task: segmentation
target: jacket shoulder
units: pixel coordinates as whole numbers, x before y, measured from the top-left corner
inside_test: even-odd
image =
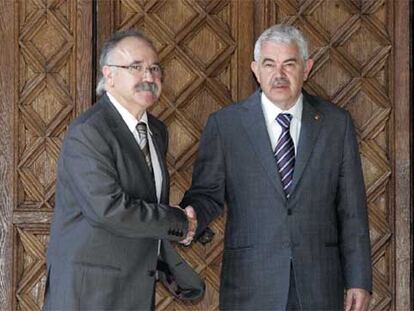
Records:
[[[77,117],[70,125],[69,130],[82,124],[87,124],[92,126],[101,124],[108,109],[111,109],[109,101],[108,101],[103,98],[101,98],[91,107]]]
[[[260,95],[259,91],[256,91],[250,96],[239,101],[234,102],[230,104],[211,114],[211,116],[212,116],[219,119],[223,118],[234,117],[234,115],[238,113],[246,110],[249,106],[257,104],[260,104]]]
[[[313,108],[321,113],[330,119],[338,119],[342,120],[346,119],[351,116],[350,115],[348,111],[343,108],[338,106],[331,102],[325,99],[318,96],[310,95],[306,93],[304,93],[304,100],[313,107]]]

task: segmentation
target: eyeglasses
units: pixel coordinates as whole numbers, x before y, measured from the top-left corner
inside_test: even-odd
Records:
[[[121,65],[107,64],[106,66],[119,68],[126,69],[132,74],[135,75],[142,76],[148,71],[151,75],[152,77],[157,78],[161,77],[162,75],[162,69],[160,65],[152,65],[148,67],[146,67],[140,64],[136,64],[125,66]]]

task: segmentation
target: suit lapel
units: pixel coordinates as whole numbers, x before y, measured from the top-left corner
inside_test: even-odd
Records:
[[[246,109],[242,115],[242,124],[257,156],[264,170],[270,179],[271,183],[284,199],[286,197],[281,183],[273,153],[261,104],[260,96],[260,92],[256,92],[245,104],[243,104]]]
[[[162,150],[165,143],[162,138],[162,136],[158,128],[154,124],[151,120],[150,115],[148,115],[148,120],[150,129],[152,133],[152,138],[158,161],[160,165],[162,176],[162,184],[160,202],[165,202],[166,200],[166,196],[168,188],[168,173],[164,157]]]
[[[119,142],[122,147],[122,151],[130,155],[129,158],[134,159],[135,157],[139,165],[140,170],[144,179],[144,183],[152,195],[156,198],[156,191],[154,182],[151,174],[146,163],[144,154],[137,143],[133,135],[116,109],[111,103],[105,94],[102,98],[106,105],[106,118]]]
[[[293,178],[292,193],[297,186],[303,173],[311,154],[317,138],[319,133],[322,122],[322,115],[316,110],[312,104],[312,99],[304,92],[303,101],[303,108],[300,134],[299,139],[296,158],[295,162],[295,166]]]

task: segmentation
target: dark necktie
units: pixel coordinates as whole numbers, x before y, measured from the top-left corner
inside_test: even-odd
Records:
[[[282,113],[277,116],[276,120],[281,127],[282,131],[276,145],[275,151],[274,155],[277,162],[277,166],[280,176],[283,188],[285,192],[287,198],[289,198],[292,184],[295,161],[295,152],[294,143],[289,131],[292,118],[291,114]]]
[[[147,127],[146,123],[142,122],[139,122],[136,127],[140,140],[139,145],[144,155],[145,159],[146,162],[151,173],[153,173],[153,169],[151,159],[147,134]]]

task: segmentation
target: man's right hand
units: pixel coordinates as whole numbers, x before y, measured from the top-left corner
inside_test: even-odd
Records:
[[[187,235],[184,240],[181,240],[180,243],[187,246],[191,243],[194,238],[197,227],[197,221],[196,214],[192,206],[187,206],[184,210],[185,213],[187,217],[187,219],[189,223]]]

